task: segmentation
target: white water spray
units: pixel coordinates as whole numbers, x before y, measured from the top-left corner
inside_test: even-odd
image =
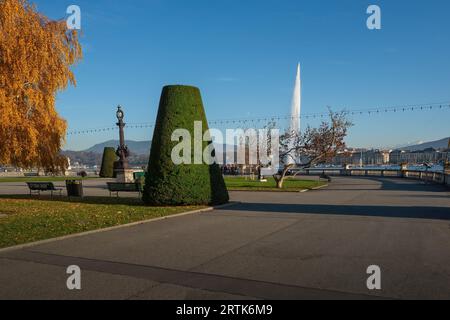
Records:
[[[301,128],[301,117],[300,119],[301,111],[301,69],[300,64],[298,64],[297,73],[294,89],[291,110],[291,116],[290,125],[289,129],[291,133],[300,134]],[[295,164],[295,157],[294,152],[287,160],[288,164]]]

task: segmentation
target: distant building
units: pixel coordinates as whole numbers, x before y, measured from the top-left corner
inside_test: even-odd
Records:
[[[335,165],[342,165],[340,166],[349,165],[385,165],[389,164],[390,160],[390,150],[381,150],[375,149],[371,150],[363,149],[349,149],[340,153],[334,158],[333,163]]]
[[[399,164],[403,163],[414,164],[433,163],[435,164],[442,163],[449,160],[449,156],[450,154],[449,150],[436,150],[432,148],[427,149],[418,151],[398,150],[391,152],[390,157],[390,164]]]
[[[414,165],[415,164],[425,164],[423,163],[440,164],[445,163],[445,161],[450,161],[450,149],[446,150],[436,150],[432,148],[418,151],[398,150],[381,150],[373,149],[375,150],[361,149],[349,149],[344,152],[339,153],[333,160],[332,164],[340,166],[349,165],[357,166],[361,164],[365,166],[398,165],[405,163]]]

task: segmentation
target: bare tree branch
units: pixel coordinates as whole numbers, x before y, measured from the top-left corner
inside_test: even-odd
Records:
[[[329,109],[329,122],[325,121],[317,128],[312,128],[308,126],[303,134],[292,132],[288,132],[280,137],[280,160],[283,166],[283,170],[279,173],[274,175],[278,188],[282,188],[284,180],[287,174],[294,166],[298,168],[304,168],[330,161],[340,152],[345,151],[346,147],[345,139],[348,133],[348,130],[353,124],[349,121],[345,112],[335,113]],[[288,159],[294,160],[295,164],[289,164]]]

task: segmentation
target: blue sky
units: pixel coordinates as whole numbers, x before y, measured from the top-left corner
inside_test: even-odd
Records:
[[[72,4],[80,5],[82,12],[84,59],[75,68],[78,85],[58,94],[57,108],[73,130],[115,126],[115,105],[123,104],[128,123],[154,122],[162,86],[169,84],[188,84],[200,87],[209,119],[260,117],[289,114],[297,62],[302,64],[303,114],[324,113],[330,105],[334,110],[355,109],[441,102],[450,102],[450,27],[448,20],[449,0],[404,1],[317,0],[313,1],[197,0],[70,1],[36,0],[37,9],[52,18],[66,18],[65,9]],[[392,146],[420,140],[432,140],[450,136],[450,107],[442,110],[352,117],[354,125],[348,138],[348,144],[357,147]],[[80,150],[99,142],[116,138],[113,132],[97,134],[69,136],[65,149]],[[366,28],[366,9],[371,4],[380,5],[382,12],[382,30],[372,31]],[[133,129],[127,131],[127,138],[138,140],[152,139],[152,129]],[[317,125],[317,120],[308,120],[308,124]]]

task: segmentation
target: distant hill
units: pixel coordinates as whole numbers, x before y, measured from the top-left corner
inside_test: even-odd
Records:
[[[437,150],[440,149],[447,149],[448,147],[448,142],[450,138],[449,136],[449,138],[445,138],[440,140],[428,142],[420,144],[404,147],[398,149],[400,150],[417,151],[424,150],[429,148],[433,148]]]
[[[104,147],[111,147],[116,148],[119,144],[119,140],[112,140],[97,144],[87,150],[81,151],[64,151],[63,154],[69,157],[73,163],[78,162],[89,166],[100,165]],[[151,141],[136,141],[128,140],[126,143],[131,151],[130,164],[139,166],[147,164],[151,146]],[[447,149],[448,145],[448,137],[440,140],[423,143],[410,146],[397,148],[396,150],[405,150],[414,151],[423,150],[428,148],[441,149]],[[234,155],[227,152],[225,145],[223,151],[216,147],[216,155],[218,159],[223,159],[227,158],[231,159]],[[234,153],[236,153],[238,148],[234,147]]]
[[[79,151],[63,151],[62,154],[70,158],[72,163],[78,162],[79,163],[90,166],[100,165],[101,163],[102,155],[105,147],[110,147],[117,148],[119,144],[119,140],[112,140],[97,144],[87,150]],[[146,165],[148,162],[151,145],[151,141],[137,141],[127,140],[126,143],[131,153],[129,160],[131,165],[138,166]],[[233,154],[228,154],[227,150],[225,145],[223,145],[224,151],[221,151],[219,147],[216,151],[216,155],[218,159],[225,159],[225,155],[227,153],[229,158],[233,156]],[[234,147],[234,152],[236,152],[238,148]]]
[[[72,164],[77,163],[78,163],[90,166],[101,165],[102,155],[103,154],[91,152],[77,151],[63,151],[62,154],[63,155],[69,158]]]
[[[151,141],[135,141],[129,140],[131,141],[125,141],[128,147],[132,154],[137,155],[142,155],[149,156],[151,147]],[[119,144],[119,140],[111,140],[95,145],[88,149],[80,152],[86,153],[90,153],[103,154],[104,148],[109,147],[117,148]],[[223,149],[225,151],[227,147],[224,144]],[[219,151],[221,150],[217,150],[217,153],[223,153]]]
[[[76,163],[75,162],[92,167],[98,165],[96,166],[100,166],[103,153],[105,147],[112,147],[117,149],[119,142],[118,140],[111,140],[95,145],[87,150],[79,151],[63,151],[62,154],[70,158],[72,164]],[[128,140],[126,143],[131,153],[129,160],[130,164],[134,166],[142,166],[147,164],[150,152],[151,141],[137,141]]]
[[[150,153],[151,141],[137,141],[127,140],[126,143],[131,153],[135,155],[149,155]],[[106,147],[110,147],[117,148],[119,144],[119,140],[111,140],[96,145],[86,150],[83,151],[89,153],[94,153],[103,154],[104,148]]]

